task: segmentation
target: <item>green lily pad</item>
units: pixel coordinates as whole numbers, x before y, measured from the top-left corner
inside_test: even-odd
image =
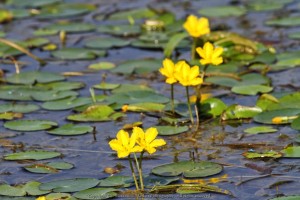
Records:
[[[271,133],[276,132],[279,130],[272,128],[274,127],[266,126],[257,126],[249,128],[248,128],[243,131],[249,134],[254,134],[267,133]]]
[[[84,43],[85,47],[91,48],[108,49],[114,47],[121,47],[126,46],[130,44],[130,41],[128,40],[117,38],[105,37],[101,37],[103,38],[95,38],[89,39]]]
[[[279,100],[275,97],[269,94],[262,94],[258,99],[256,103],[256,106],[261,108],[264,111],[268,109],[268,107],[274,104],[278,104],[279,102]]]
[[[183,174],[183,176],[188,178],[205,177],[220,173],[223,169],[221,165],[212,162],[204,161],[197,162],[189,161],[181,161],[181,162],[166,164],[159,166],[153,168],[151,172],[156,175],[163,176],[177,176],[181,174]]]
[[[288,117],[297,115],[300,113],[300,109],[297,109],[288,108],[284,109],[280,109],[278,110],[266,111],[261,113],[253,117],[254,121],[261,123],[268,124],[278,124],[273,122],[272,123],[272,119],[276,117]],[[286,124],[291,123],[293,119],[288,119],[286,120],[281,120],[283,121],[279,124]]]
[[[117,88],[121,85],[120,84],[116,84],[103,82],[102,83],[94,85],[93,84],[93,88],[97,89],[106,90],[112,90]]]
[[[110,62],[101,62],[93,64],[92,64],[88,66],[89,69],[98,70],[109,70],[115,68],[116,66],[114,63]]]
[[[289,158],[299,158],[300,156],[300,146],[292,146],[288,147],[284,149],[281,151],[284,155],[284,157]]]
[[[52,121],[46,120],[14,120],[16,121],[11,121],[4,123],[4,127],[12,130],[21,131],[32,131],[45,130],[58,125],[57,123]]]
[[[114,197],[116,197],[118,193],[114,192],[119,190],[112,188],[93,188],[91,189],[84,190],[74,193],[73,195],[74,197],[86,200],[92,200],[96,199],[99,200],[106,199]]]
[[[8,10],[2,9],[0,9],[0,23],[8,22],[9,21],[13,18],[13,14]]]
[[[221,117],[222,120],[227,120],[244,119],[251,118],[262,112],[261,108],[257,107],[251,107],[234,104],[234,105],[229,106],[222,114]]]
[[[267,93],[273,90],[273,87],[266,86],[262,85],[246,85],[244,86],[236,86],[232,87],[231,91],[237,94],[248,95],[256,95],[258,93]]]
[[[105,187],[129,187],[133,185],[134,183],[134,181],[132,177],[130,176],[124,176],[114,175],[116,176],[111,176],[101,180],[100,181],[98,186]]]
[[[51,52],[52,56],[65,60],[90,60],[94,59],[98,56],[103,56],[107,53],[104,51],[100,51],[98,50],[97,52],[90,50],[82,48],[64,48],[59,50],[53,51]]]
[[[39,164],[35,164],[23,167],[28,171],[34,173],[36,173],[47,174],[60,172],[58,170],[66,169],[70,169],[74,167],[75,166],[69,163],[63,162],[49,162],[51,163]]]
[[[293,121],[291,125],[292,128],[296,130],[300,130],[300,117],[299,117],[294,120]]]
[[[163,177],[150,175],[145,177],[144,178],[144,183],[145,187],[149,188],[153,188],[155,186],[161,186],[168,185],[173,182],[177,181],[180,179],[177,177]]]
[[[282,8],[287,4],[292,2],[292,0],[281,0],[277,1],[271,0],[267,0],[263,1],[255,0],[256,1],[251,1],[248,5],[249,8],[256,11],[264,11],[277,10]]]
[[[285,95],[280,98],[279,98],[277,103],[270,103],[267,108],[269,110],[275,110],[287,108],[291,108],[300,109],[300,92],[296,92],[289,94]]]
[[[85,105],[92,103],[92,102],[91,98],[83,97],[78,98],[72,97],[71,97],[64,99],[55,101],[47,102],[46,102],[42,104],[42,108],[49,110],[66,110],[77,107]]]
[[[39,106],[38,106],[34,104],[17,103],[7,103],[5,104],[1,104],[0,107],[0,113],[10,112],[23,113],[28,113],[33,112],[39,110]]]
[[[61,4],[56,4],[47,6],[43,6],[38,15],[38,18],[44,19],[53,18],[64,18],[78,15],[82,15],[90,12],[96,9],[96,6],[91,4],[77,3],[59,3]]]
[[[291,196],[286,196],[269,199],[272,200],[299,200],[300,199],[300,195],[295,195]]]
[[[215,98],[209,98],[201,102],[200,110],[200,114],[203,115],[208,115],[213,117],[214,118],[222,114],[225,109],[227,108],[227,106],[224,102],[219,99]]]
[[[165,106],[164,104],[148,102],[143,102],[145,103],[138,103],[130,104],[126,105],[126,107],[125,111],[140,112],[162,112],[164,110]]]
[[[1,184],[0,187],[0,195],[7,196],[15,196],[13,197],[20,196],[25,196],[26,194],[26,192],[22,187],[18,186],[14,187],[6,184]]]
[[[98,186],[99,181],[98,179],[90,178],[77,178],[73,179],[69,179],[53,181],[41,184],[40,187],[41,190],[50,190],[54,192],[75,192],[88,189],[96,186],[97,184]]]
[[[296,40],[300,39],[300,32],[296,32],[288,34],[288,37],[292,39],[298,39]]]
[[[76,125],[72,124],[66,124],[58,128],[47,131],[49,133],[54,135],[71,136],[76,135],[80,135],[88,133],[92,131],[93,129],[93,127],[89,126]]]
[[[34,181],[30,181],[26,183],[23,187],[23,188],[29,196],[30,195],[34,196],[46,194],[52,191],[42,190],[40,190],[39,187],[41,184],[40,182]]]
[[[167,136],[170,135],[175,135],[181,133],[186,132],[190,129],[189,128],[188,126],[155,126],[153,127],[157,128],[159,135]]]
[[[122,113],[117,113],[110,107],[106,105],[94,105],[89,107],[85,110],[85,111],[79,114],[70,115],[66,118],[69,120],[76,121],[85,121],[83,122],[90,121],[108,121],[115,120],[125,115]]]
[[[272,151],[262,152],[263,153],[254,152],[245,152],[244,151],[243,156],[249,159],[264,158],[278,158],[282,157],[282,153],[274,151],[270,150]]]
[[[32,84],[37,82],[40,83],[47,83],[51,82],[64,80],[65,78],[62,76],[61,75],[48,72],[32,71],[28,72],[22,72],[18,74],[15,74],[6,78],[6,81],[10,83],[17,84]]]
[[[299,26],[300,24],[300,17],[296,16],[292,16],[294,17],[287,17],[276,19],[266,21],[266,25],[279,26]]]
[[[21,118],[24,116],[20,113],[6,112],[4,113],[0,113],[0,119],[9,120],[15,119],[16,118]]]
[[[61,22],[44,27],[43,29],[47,30],[60,31],[64,31],[68,33],[86,32],[95,30],[95,26],[92,24],[85,23],[81,23],[75,22],[77,23],[66,22],[62,21],[64,22]]]
[[[28,7],[33,8],[31,7],[35,8],[44,6],[52,4],[61,2],[61,0],[45,0],[41,1],[31,0],[7,0],[5,4],[12,5],[20,7]]]
[[[103,25],[98,27],[97,31],[103,33],[105,33],[117,36],[125,36],[123,37],[133,36],[137,35],[141,33],[141,29],[139,25],[131,25],[123,24],[121,25]]]
[[[221,6],[217,7],[206,7],[202,9],[199,10],[199,13],[202,15],[209,17],[222,17],[235,16],[239,16],[244,15],[247,11],[244,7],[232,6]]]
[[[161,60],[151,59],[143,59],[141,60],[135,60],[127,61],[118,65],[117,66],[117,67],[111,70],[111,72],[116,73],[124,74],[125,75],[129,75],[135,73],[141,74],[142,73],[149,73],[155,71],[157,71],[161,66]]]
[[[26,151],[24,152],[14,153],[6,155],[4,157],[5,160],[40,160],[54,158],[60,156],[61,154],[57,152],[43,151]]]
[[[76,198],[73,198],[70,194],[66,193],[51,193],[45,196],[46,198],[46,200],[61,200],[59,199],[68,200],[76,200]]]
[[[69,97],[74,97],[78,95],[78,93],[73,91],[69,91],[65,90],[67,91],[44,91],[32,93],[31,98],[37,101],[51,101],[63,99]]]
[[[129,16],[130,17],[134,19],[150,18],[155,16],[156,14],[155,12],[150,9],[146,8],[141,8],[139,9],[135,9],[123,11],[120,11],[109,16],[109,19],[112,20],[128,20]]]
[[[44,83],[40,83],[36,84],[36,86],[40,86],[47,89],[48,90],[63,91],[67,90],[71,90],[80,89],[84,87],[86,85],[82,82],[79,82],[67,81],[65,82],[58,82]]]
[[[38,36],[45,36],[54,35],[58,34],[59,31],[55,30],[42,29],[38,29],[34,31],[33,34],[33,35]]]

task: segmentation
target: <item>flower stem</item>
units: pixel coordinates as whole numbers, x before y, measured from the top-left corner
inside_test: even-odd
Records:
[[[135,153],[133,153],[134,155],[135,160],[137,169],[138,169],[140,180],[140,184],[142,192],[144,190],[144,186],[142,172],[141,168],[139,167],[139,163]]]
[[[174,114],[175,113],[174,102],[174,84],[171,84],[171,99],[172,113]]]
[[[129,154],[128,158],[131,170],[133,179],[134,179],[135,185],[137,190],[139,190],[139,187],[135,174],[132,162],[130,155]]]
[[[194,60],[195,58],[196,49],[197,43],[197,38],[195,37],[193,37],[193,41],[191,49],[191,59]]]
[[[190,116],[190,121],[191,119],[192,124],[194,124],[193,115],[192,114],[190,102],[189,95],[189,89],[187,85],[186,88],[186,92],[187,100],[188,108]]]

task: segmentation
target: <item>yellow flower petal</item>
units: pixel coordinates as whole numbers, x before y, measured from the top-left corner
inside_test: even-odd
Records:
[[[41,197],[36,198],[36,200],[46,200],[46,197],[45,196],[41,196]]]
[[[145,139],[146,143],[150,143],[157,137],[158,133],[157,129],[152,127],[152,128],[147,129],[145,133]]]
[[[203,47],[203,49],[200,47],[199,46],[196,50],[200,57],[201,57],[200,62],[203,65],[211,64],[215,65],[219,65],[219,64],[223,63],[223,59],[221,56],[224,50],[222,47],[218,47],[214,49],[214,47],[210,42],[206,42]]]
[[[157,147],[162,146],[166,144],[166,141],[163,139],[155,139],[151,144],[152,147]]]

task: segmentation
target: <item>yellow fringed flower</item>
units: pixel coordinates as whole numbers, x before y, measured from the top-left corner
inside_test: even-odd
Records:
[[[206,18],[205,17],[197,18],[197,16],[193,15],[189,15],[186,20],[183,26],[186,30],[191,36],[196,38],[206,34],[210,33],[209,20]]]
[[[214,48],[214,47],[210,42],[206,42],[203,47],[203,48],[200,47],[196,48],[196,50],[199,55],[202,59],[200,59],[200,63],[203,65],[211,64],[214,65],[221,65],[219,64],[223,63],[223,59],[221,56],[224,50],[222,47],[218,47]]]
[[[203,78],[198,76],[200,76],[200,74],[199,67],[197,66],[190,67],[185,61],[184,63],[182,63],[180,70],[175,73],[174,75],[177,80],[178,80],[181,85],[186,86],[195,86],[203,83]]]
[[[134,133],[139,136],[138,137],[137,141],[138,145],[150,154],[154,154],[152,153],[156,152],[156,147],[162,146],[166,144],[165,140],[163,139],[156,139],[158,133],[157,129],[152,127],[147,129],[145,132],[141,128],[137,127],[134,127],[133,130],[133,135]]]
[[[177,62],[179,63],[174,64],[173,61],[167,58],[163,60],[163,67],[159,69],[159,72],[167,78],[166,81],[166,83],[171,84],[178,82],[174,76],[174,74],[180,69],[181,63],[182,61]]]
[[[117,134],[116,139],[111,140],[109,143],[110,147],[114,150],[118,152],[117,153],[118,158],[121,158],[126,157],[130,155],[130,153],[139,152],[141,152],[143,149],[140,147],[136,145],[137,137],[138,137],[136,133],[132,133],[131,137],[130,138],[128,132],[124,131],[125,130],[120,130]]]
[[[46,200],[46,197],[45,196],[41,196],[41,197],[36,198],[36,200]]]

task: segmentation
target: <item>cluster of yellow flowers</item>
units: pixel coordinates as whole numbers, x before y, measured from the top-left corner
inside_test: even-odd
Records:
[[[144,133],[144,130],[138,127],[134,127],[131,136],[129,136],[129,133],[123,130],[121,130],[117,133],[116,138],[116,139],[111,140],[109,143],[110,147],[114,150],[118,152],[117,153],[118,158],[123,158],[128,156],[132,153],[147,151],[149,154],[153,154],[156,150],[156,147],[162,146],[166,144],[165,140],[161,139],[156,139],[158,133],[157,129],[152,127],[147,129]]]

